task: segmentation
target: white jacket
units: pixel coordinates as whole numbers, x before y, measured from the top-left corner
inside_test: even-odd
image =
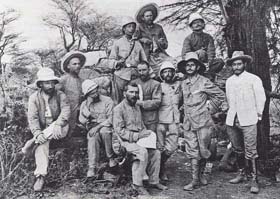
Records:
[[[234,75],[229,78],[226,82],[226,94],[229,106],[229,109],[227,114],[226,125],[233,126],[236,113],[241,126],[247,126],[256,124],[258,120],[258,114],[262,114],[265,104],[266,98],[264,90],[261,79],[257,76],[245,71],[238,76]]]

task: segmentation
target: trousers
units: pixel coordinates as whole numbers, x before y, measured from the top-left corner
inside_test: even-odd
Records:
[[[143,178],[146,172],[148,175],[150,184],[158,184],[159,182],[160,161],[161,155],[160,156],[160,151],[155,149],[147,149],[138,145],[135,143],[123,142],[123,145],[127,151],[129,153],[133,155],[132,172],[132,178],[133,184],[140,186],[143,186]]]
[[[102,146],[104,146],[107,158],[111,158],[115,155],[114,154],[112,146],[112,129],[109,127],[102,127],[99,132],[97,132],[94,136],[90,137],[88,135],[88,161],[89,167],[96,167],[100,166],[98,165],[100,160],[100,154]]]
[[[179,128],[178,124],[174,123],[168,124],[159,123],[157,126],[157,141],[158,147],[160,151],[165,151],[170,155],[174,153],[178,146],[178,132]]]

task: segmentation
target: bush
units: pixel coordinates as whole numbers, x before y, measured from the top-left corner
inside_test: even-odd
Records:
[[[32,167],[30,161],[26,160],[20,152],[22,147],[26,141],[26,140],[31,138],[31,134],[27,127],[27,120],[25,106],[21,103],[17,103],[13,105],[11,115],[9,121],[5,121],[4,129],[0,131],[0,185],[1,183],[0,192],[0,198],[13,198],[20,195],[25,194],[31,190],[28,188],[31,181]]]

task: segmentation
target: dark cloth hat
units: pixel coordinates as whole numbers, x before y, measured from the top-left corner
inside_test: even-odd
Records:
[[[69,51],[71,52],[66,53],[62,59],[61,64],[61,70],[66,72],[68,73],[69,71],[68,67],[67,67],[69,63],[72,58],[76,58],[80,59],[81,65],[81,67],[83,67],[86,61],[86,58],[84,54],[78,51]]]
[[[142,18],[145,12],[147,11],[151,11],[153,14],[153,21],[158,17],[159,13],[159,8],[157,4],[153,3],[148,3],[150,4],[147,4],[140,8],[136,13],[136,17],[135,17],[137,22],[140,23],[144,22],[143,21]]]

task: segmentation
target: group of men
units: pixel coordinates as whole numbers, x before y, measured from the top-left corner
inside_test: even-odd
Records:
[[[49,142],[53,139],[73,139],[72,134],[78,121],[87,130],[88,146],[88,178],[96,176],[100,160],[100,150],[104,145],[109,167],[114,167],[118,165],[117,156],[112,145],[112,136],[116,135],[125,151],[132,156],[132,180],[133,186],[140,194],[149,195],[142,181],[147,181],[148,186],[162,190],[168,189],[163,182],[169,181],[165,166],[167,161],[176,150],[179,135],[180,109],[183,109],[184,116],[182,124],[187,156],[190,160],[192,171],[192,181],[183,188],[188,191],[208,183],[203,171],[207,160],[211,154],[209,147],[211,139],[211,128],[214,124],[209,110],[213,105],[217,111],[228,112],[226,122],[230,140],[238,158],[239,175],[229,182],[238,183],[245,179],[248,174],[252,175],[251,193],[258,193],[256,157],[258,157],[256,149],[256,141],[257,135],[256,124],[261,119],[265,101],[265,95],[261,80],[256,76],[245,71],[246,65],[252,63],[252,58],[241,51],[236,51],[226,63],[233,68],[234,74],[226,81],[226,94],[211,81],[216,72],[220,71],[224,65],[223,60],[215,58],[214,39],[208,34],[203,32],[205,21],[199,14],[195,13],[190,16],[189,25],[194,32],[184,40],[181,60],[176,64],[165,51],[169,45],[162,27],[154,22],[159,12],[157,5],[152,3],[144,6],[137,12],[136,19],[138,24],[131,18],[126,18],[122,25],[123,36],[114,42],[109,55],[114,71],[112,82],[113,92],[108,96],[100,94],[100,84],[94,79],[89,79],[82,82],[79,76],[80,69],[85,64],[86,58],[81,52],[71,52],[66,54],[62,61],[61,65],[65,75],[58,79],[50,68],[43,68],[38,71],[36,84],[39,89],[29,98],[28,115],[29,126],[38,146],[35,151],[36,169],[34,173],[36,177],[34,191],[41,191],[43,186],[48,166]],[[154,143],[146,147],[141,140],[145,140]],[[178,78],[177,72],[183,73],[183,78]]]

